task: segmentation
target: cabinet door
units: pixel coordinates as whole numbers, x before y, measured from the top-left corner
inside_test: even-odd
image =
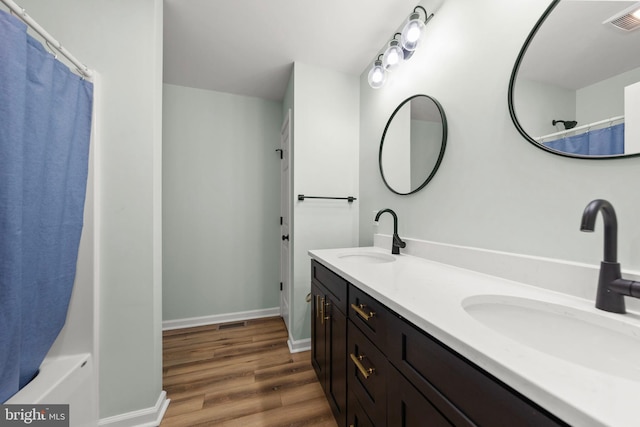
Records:
[[[454,425],[447,420],[432,404],[395,369],[391,368],[389,371],[389,382],[387,398],[387,409],[388,425],[396,427],[450,427]]]
[[[327,295],[325,298],[325,328],[327,338],[326,345],[326,358],[327,368],[325,376],[326,382],[326,386],[325,391],[338,425],[342,427],[346,424],[347,393],[346,364],[347,342],[347,332],[346,317],[337,307],[331,296]]]
[[[325,391],[326,389],[326,346],[325,317],[324,313],[325,295],[326,293],[323,288],[315,283],[312,283],[311,288],[312,302],[311,335],[311,361],[319,381]]]

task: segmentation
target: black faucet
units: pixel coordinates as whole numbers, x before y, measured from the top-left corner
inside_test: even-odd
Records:
[[[399,249],[406,246],[405,242],[401,240],[398,234],[398,220],[397,216],[393,210],[389,209],[384,209],[379,211],[378,211],[375,217],[375,221],[377,222],[382,214],[386,212],[390,213],[393,217],[394,223],[394,227],[392,247],[392,254],[400,254]]]
[[[597,215],[601,210],[604,223],[604,258],[601,263],[596,300],[596,308],[615,313],[626,313],[624,296],[631,296],[640,299],[640,282],[622,279],[620,265],[617,261],[617,218],[613,207],[607,200],[596,199],[589,203],[583,212],[580,231],[593,232]]]

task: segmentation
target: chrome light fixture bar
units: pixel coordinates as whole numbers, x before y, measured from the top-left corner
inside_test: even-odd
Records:
[[[401,63],[406,61],[412,56],[422,37],[427,23],[434,15],[433,13],[429,15],[422,6],[416,6],[410,15],[401,33],[395,33],[391,40],[389,41],[384,53],[380,54],[374,62],[368,74],[368,81],[370,86],[375,89],[382,87],[386,81],[387,75],[387,71],[391,71],[399,67]],[[423,12],[425,18],[421,19],[419,11]],[[400,40],[395,38],[400,35]]]

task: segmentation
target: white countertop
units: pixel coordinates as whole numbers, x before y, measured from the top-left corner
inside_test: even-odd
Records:
[[[395,261],[386,263],[361,263],[340,256],[364,252],[390,255],[390,251],[375,247],[310,250],[309,255],[411,322],[566,422],[576,426],[625,426],[640,425],[637,407],[640,403],[640,381],[627,379],[622,375],[607,374],[534,349],[493,330],[474,319],[464,308],[464,301],[469,298],[490,295],[524,298],[550,304],[556,304],[622,322],[634,337],[640,337],[640,317],[637,313],[614,314],[595,309],[594,302],[576,297],[408,255],[393,255]],[[633,373],[637,380],[640,370]],[[640,367],[640,353],[637,358]]]

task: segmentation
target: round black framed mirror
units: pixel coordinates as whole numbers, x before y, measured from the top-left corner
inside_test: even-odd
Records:
[[[382,179],[389,190],[396,194],[403,195],[413,194],[426,186],[436,173],[442,161],[445,152],[447,137],[447,123],[444,111],[439,102],[432,97],[418,94],[410,97],[403,101],[393,112],[387,122],[382,135],[379,151],[379,167]]]
[[[511,118],[519,133],[531,144],[553,154],[567,157],[589,159],[608,159],[640,155],[640,88],[640,18],[635,18],[636,28],[627,27],[634,22],[633,13],[639,13],[640,5],[637,1],[553,0],[532,29],[519,53],[509,81],[508,104]]]

